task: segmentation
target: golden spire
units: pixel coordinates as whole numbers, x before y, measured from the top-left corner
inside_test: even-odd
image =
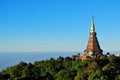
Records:
[[[91,32],[95,32],[94,20],[94,17],[92,17],[92,23],[91,28]]]

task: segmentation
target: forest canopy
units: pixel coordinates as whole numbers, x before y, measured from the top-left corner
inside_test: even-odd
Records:
[[[14,66],[8,67],[0,72],[0,80],[120,80],[120,56],[118,56],[110,55],[109,57],[105,56],[101,57],[100,59],[92,58],[88,58],[84,61],[79,61],[81,60],[77,59],[73,61],[71,58],[72,57],[64,57],[66,58],[59,56],[57,59],[51,58],[48,60],[36,61],[33,63],[27,63],[22,61]]]

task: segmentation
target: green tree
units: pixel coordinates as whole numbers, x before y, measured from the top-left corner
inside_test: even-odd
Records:
[[[105,75],[104,74],[101,70],[97,70],[97,71],[92,73],[88,78],[88,80],[108,80],[108,77]]]
[[[120,80],[120,75],[116,75],[115,80]]]
[[[74,80],[75,74],[76,76],[76,71],[74,71],[67,69],[63,69],[59,71],[55,76],[56,80]]]
[[[84,70],[80,69],[77,71],[77,74],[74,79],[75,80],[87,80],[87,74],[85,74]]]

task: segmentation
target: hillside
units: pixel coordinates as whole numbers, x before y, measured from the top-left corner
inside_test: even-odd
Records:
[[[56,59],[52,58],[48,60],[39,61],[35,61],[32,65],[32,63],[26,63],[22,61],[20,63],[13,66],[9,67],[4,70],[3,69],[0,73],[0,80],[109,80],[120,80],[120,56],[118,56],[110,55],[109,57],[105,56],[104,56],[99,59],[93,58],[89,58],[83,62],[79,60],[80,59],[74,61],[69,57],[65,57],[65,58],[60,56],[60,57]]]

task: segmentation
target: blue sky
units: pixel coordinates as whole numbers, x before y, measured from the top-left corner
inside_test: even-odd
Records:
[[[94,16],[95,24],[97,35],[101,48],[105,51],[120,51],[119,43],[120,41],[120,11],[120,0],[0,0],[0,52],[37,52],[46,51],[44,52],[53,51],[82,51],[86,48],[89,37],[90,28],[91,26],[92,16]]]

